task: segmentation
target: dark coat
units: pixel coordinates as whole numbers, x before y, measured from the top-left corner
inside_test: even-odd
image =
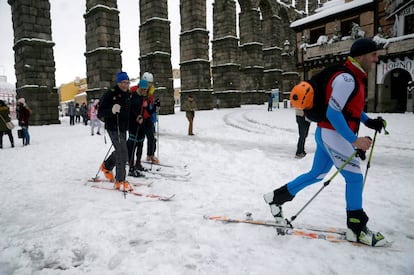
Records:
[[[144,100],[143,96],[138,94],[138,92],[133,92],[130,97],[131,102],[130,107],[131,105],[130,110],[129,129],[130,133],[135,133],[137,129],[138,125],[138,124],[137,120],[138,116],[143,116],[144,110],[142,104]]]
[[[116,86],[106,91],[100,100],[98,115],[100,119],[104,120],[105,124],[105,129],[112,131],[118,131],[118,125],[121,132],[126,132],[128,129],[129,116],[130,108],[130,96],[128,91],[124,93],[116,84]],[[115,104],[119,104],[121,107],[119,114],[112,114],[112,108]],[[117,124],[119,120],[119,125]]]
[[[0,132],[6,132],[10,130],[6,127],[6,123],[5,122],[9,122],[10,120],[10,119],[9,115],[10,111],[8,106],[0,106],[0,114],[3,118],[2,120],[0,117]],[[4,121],[3,120],[4,118]]]
[[[29,125],[29,119],[31,114],[31,110],[25,105],[21,103],[18,103],[17,108],[17,114],[18,122],[19,126],[24,127],[30,126]]]

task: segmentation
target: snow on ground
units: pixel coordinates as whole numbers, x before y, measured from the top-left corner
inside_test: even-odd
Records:
[[[30,127],[31,145],[23,148],[19,139],[14,149],[10,148],[7,136],[3,137],[4,149],[0,150],[1,207],[0,218],[0,274],[243,274],[414,274],[414,209],[413,200],[414,188],[412,176],[414,164],[414,114],[381,114],[388,122],[389,135],[378,134],[364,192],[364,207],[370,217],[369,227],[380,231],[394,243],[392,249],[356,247],[348,243],[336,244],[321,240],[310,240],[292,236],[277,236],[273,228],[241,224],[224,224],[203,219],[203,215],[228,215],[234,217],[244,217],[246,212],[252,212],[255,218],[270,219],[271,215],[261,196],[310,168],[315,148],[313,124],[306,145],[308,156],[302,160],[294,159],[298,133],[293,109],[276,109],[269,113],[264,105],[196,112],[194,137],[187,136],[187,123],[184,113],[177,111],[175,115],[160,116],[159,156],[162,162],[181,166],[186,165],[192,176],[189,181],[180,181],[169,178],[155,180],[151,187],[136,187],[137,191],[148,193],[176,194],[172,201],[165,202],[129,195],[125,199],[122,193],[90,188],[87,179],[95,176],[110,145],[104,143],[103,136],[91,136],[89,126],[79,125],[70,127],[66,117],[60,125]],[[345,223],[344,180],[338,175],[297,218],[296,223],[344,227]],[[292,216],[322,187],[321,182],[304,190],[291,202],[284,207],[286,216]],[[373,135],[373,131],[362,127],[361,135]]]

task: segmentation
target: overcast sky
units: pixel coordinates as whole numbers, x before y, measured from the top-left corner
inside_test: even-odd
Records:
[[[52,39],[55,43],[54,50],[54,57],[56,65],[56,85],[59,86],[64,83],[72,82],[76,77],[86,77],[85,48],[85,27],[83,15],[86,8],[86,0],[51,0],[51,7],[52,33]],[[120,14],[121,44],[123,70],[127,71],[131,78],[139,76],[139,64],[138,60],[139,56],[138,36],[139,26],[139,0],[118,0],[118,7]],[[16,81],[14,69],[13,30],[11,16],[11,9],[6,0],[0,0],[0,34],[1,38],[0,47],[0,75],[6,75],[9,83],[15,84]],[[169,8],[169,19],[171,23],[172,64],[173,68],[178,68],[179,60],[179,41],[180,27],[179,0],[168,0]],[[207,0],[207,27],[210,31],[209,35],[212,40],[212,4],[213,0]]]

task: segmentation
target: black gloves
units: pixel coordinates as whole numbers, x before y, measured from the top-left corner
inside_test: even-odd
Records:
[[[161,99],[157,98],[155,100],[155,105],[156,107],[160,107],[161,105],[160,100]]]
[[[356,149],[357,153],[356,156],[359,157],[363,162],[366,158],[366,151],[365,151],[361,149]]]
[[[380,133],[383,128],[385,129],[386,125],[386,121],[380,117],[379,117],[375,119],[369,119],[364,123],[368,128],[373,129]]]

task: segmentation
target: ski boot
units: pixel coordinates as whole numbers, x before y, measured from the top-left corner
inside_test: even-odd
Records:
[[[129,181],[117,181],[115,184],[115,189],[126,192],[130,191],[134,191],[133,190],[132,186],[127,182]]]
[[[287,188],[287,185],[285,185],[280,188],[268,193],[264,194],[263,197],[266,203],[268,203],[272,214],[275,219],[276,223],[277,224],[281,226],[288,226],[287,221],[283,216],[282,208],[282,204],[288,201],[291,201],[294,197],[289,192]]]
[[[104,174],[106,179],[110,181],[110,182],[114,182],[114,176],[111,170],[106,169],[105,165],[106,164],[102,163],[100,169]]]
[[[369,219],[365,212],[361,209],[362,210],[347,211],[347,226],[348,226],[346,234],[346,239],[351,242],[358,242],[370,246],[378,247],[387,245],[388,242],[384,236],[379,232],[374,232],[369,229],[366,225]]]
[[[129,171],[128,176],[137,177],[144,177],[144,176],[140,171],[139,169],[135,168],[131,168]]]

